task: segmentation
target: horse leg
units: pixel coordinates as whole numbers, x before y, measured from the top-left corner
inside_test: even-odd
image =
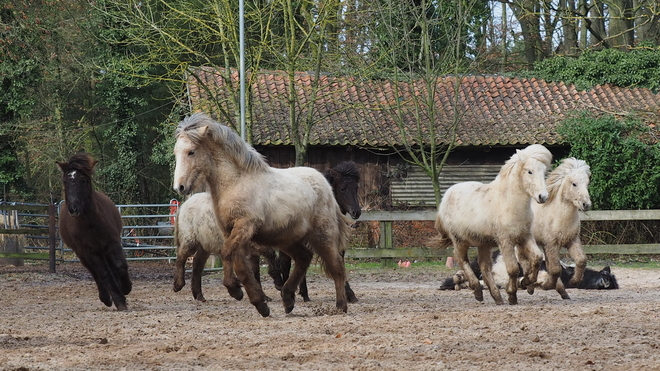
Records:
[[[241,283],[235,274],[234,269],[234,265],[232,255],[230,251],[227,247],[228,245],[226,241],[221,250],[221,257],[223,269],[223,284],[226,288],[231,297],[235,298],[237,300],[242,300],[244,295],[241,287]]]
[[[348,302],[350,303],[354,303],[358,302],[358,298],[356,296],[354,292],[351,288],[348,281],[346,281],[345,286],[345,290]],[[345,256],[345,251],[342,251],[341,254],[342,258],[346,257]]]
[[[97,290],[99,295],[99,299],[108,307],[112,307],[112,299],[109,292],[103,284],[99,275],[96,270],[92,265],[90,261],[88,261],[87,257],[82,255],[76,254],[84,267],[89,271],[93,278],[97,286]]]
[[[256,253],[253,248],[250,241],[254,235],[255,230],[254,225],[250,220],[244,219],[237,219],[234,224],[233,228],[223,247],[223,253],[232,265],[238,279],[243,285],[251,303],[263,317],[269,316],[270,310],[266,302],[266,297],[259,282],[255,278],[248,260],[249,257]],[[227,283],[227,270],[224,275],[225,283]],[[230,292],[232,294],[230,287],[225,284]],[[240,292],[240,285],[238,289]]]
[[[538,246],[536,242],[531,234],[518,245],[518,252],[520,260],[520,263],[523,269],[524,277],[520,286],[527,287],[527,291],[531,296],[534,292],[535,284],[536,283],[541,262],[543,259],[543,253]]]
[[[282,277],[282,280],[283,284],[289,279],[291,267],[292,265],[292,258],[287,254],[281,251],[280,251],[278,259]]]
[[[118,311],[123,311],[127,309],[126,300],[120,289],[104,256],[92,254],[87,256],[90,266],[94,268],[98,276],[99,282],[97,282],[97,286],[103,286],[105,290],[109,293]],[[108,306],[108,303],[103,302]]]
[[[586,268],[587,262],[587,257],[582,248],[580,241],[578,236],[576,239],[570,243],[567,247],[568,252],[574,261],[576,266],[575,268],[574,275],[570,281],[570,285],[576,287],[581,283],[584,277],[584,272]]]
[[[559,246],[553,245],[545,245],[545,258],[546,268],[550,279],[544,284],[542,288],[547,290],[551,289],[555,289],[563,299],[570,299],[570,297],[566,291],[563,283],[560,278],[561,270]]]
[[[306,278],[306,274],[301,281],[300,285],[299,286],[299,294],[303,299],[304,302],[308,302],[312,299],[309,298],[307,285]]]
[[[250,256],[250,261],[251,269],[254,274],[254,276],[256,280],[259,284],[261,287],[260,263],[260,257],[261,255],[256,251],[258,250],[254,250],[252,254]],[[273,300],[268,296],[266,294],[266,302],[267,300],[269,302]]]
[[[282,276],[282,272],[278,258],[275,250],[271,248],[262,249],[261,253],[264,257],[267,263],[268,267],[268,274],[273,280],[273,282],[277,290],[281,290],[284,281]]]
[[[202,285],[201,283],[203,271],[206,263],[211,253],[204,249],[200,246],[194,256],[192,270],[191,284],[191,288],[192,294],[194,299],[201,302],[207,302],[202,292]]]
[[[293,309],[295,304],[295,291],[300,286],[303,279],[312,260],[313,256],[312,252],[303,245],[298,243],[287,247],[287,252],[279,255],[281,256],[285,255],[292,258],[295,263],[292,272],[282,287],[281,295],[286,313],[290,313]]]
[[[358,298],[356,296],[354,292],[351,288],[348,281],[346,281],[345,286],[345,290],[347,299],[349,303],[354,303],[358,302]]]
[[[500,249],[509,278],[506,289],[508,296],[508,301],[510,305],[515,305],[518,303],[517,298],[519,268],[519,264],[515,252],[515,245],[509,241],[500,244]]]
[[[320,256],[325,268],[325,272],[335,281],[336,299],[336,307],[346,313],[348,307],[347,303],[346,286],[347,281],[344,257],[337,247],[330,242],[334,240],[334,235],[331,237],[324,233],[320,232],[317,235],[319,238],[314,245],[314,251]]]
[[[111,273],[118,279],[119,286],[122,294],[127,295],[131,292],[132,288],[132,283],[128,271],[128,265],[126,259],[125,254],[122,247],[121,242],[117,242],[116,248],[112,249],[110,253],[110,257],[109,264],[111,269]]]
[[[469,283],[469,287],[472,289],[476,300],[483,301],[483,290],[478,278],[476,276],[470,265],[467,253],[468,253],[469,244],[465,242],[454,241],[454,257],[456,261],[458,266],[462,269]]]
[[[484,283],[488,288],[490,293],[494,300],[497,305],[503,305],[504,303],[500,293],[499,289],[495,283],[493,278],[492,271],[492,258],[491,249],[487,247],[478,247],[478,258],[479,266],[481,270]]]
[[[196,253],[198,246],[194,244],[184,244],[177,247],[177,256],[175,264],[175,273],[173,287],[174,292],[180,291],[185,285],[185,265],[188,258]]]
[[[237,250],[233,260],[235,272],[238,278],[243,285],[247,294],[251,304],[253,304],[259,313],[264,317],[267,317],[271,314],[267,304],[267,298],[262,289],[260,282],[255,279],[255,275],[252,269],[251,264],[252,257],[250,252],[245,250],[249,249],[248,245],[243,245],[241,250]]]

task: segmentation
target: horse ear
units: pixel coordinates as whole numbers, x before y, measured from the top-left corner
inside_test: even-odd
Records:
[[[56,165],[57,164],[61,171],[65,172],[67,167],[68,163],[55,161]]]
[[[609,266],[607,266],[602,269],[604,270],[601,270],[601,273],[604,273],[611,274],[611,271]]]
[[[196,129],[196,131],[200,136],[204,136],[208,131],[208,125],[202,127],[200,127]]]
[[[516,150],[516,154],[518,157],[520,162],[523,163],[527,161],[527,156],[525,152],[522,150],[518,149]]]
[[[98,160],[94,160],[91,165],[92,170],[93,169],[99,161]]]

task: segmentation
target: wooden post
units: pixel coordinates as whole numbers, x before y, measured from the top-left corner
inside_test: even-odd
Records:
[[[393,247],[392,225],[392,221],[380,221],[380,248],[385,249],[392,249]],[[392,258],[381,258],[381,265],[384,267],[390,267],[394,265],[394,262]]]
[[[49,269],[50,273],[56,273],[56,238],[56,221],[55,223],[56,205],[51,203],[49,206]]]

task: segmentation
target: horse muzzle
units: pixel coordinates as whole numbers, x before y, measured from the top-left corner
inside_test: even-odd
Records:
[[[536,198],[536,202],[540,204],[541,204],[545,203],[548,199],[549,196],[547,192],[543,192],[543,193],[538,194]]]
[[[75,217],[77,217],[81,215],[81,210],[77,209],[78,208],[74,208],[68,207],[67,210],[70,216]]]

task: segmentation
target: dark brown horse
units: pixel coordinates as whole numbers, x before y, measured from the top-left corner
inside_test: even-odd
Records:
[[[65,200],[60,213],[59,228],[61,237],[65,244],[71,248],[80,260],[84,267],[88,269],[97,285],[100,299],[108,308],[114,303],[117,309],[121,311],[127,309],[125,295],[129,294],[132,288],[132,284],[128,272],[128,266],[122,247],[121,239],[122,223],[120,213],[115,205],[106,195],[93,190],[92,181],[93,170],[96,163],[88,154],[80,153],[71,157],[68,163],[64,162],[57,162],[62,172],[62,178],[65,190]]]
[[[333,188],[333,193],[342,213],[348,214],[354,219],[358,219],[361,214],[361,208],[358,198],[358,191],[360,179],[360,173],[355,163],[351,161],[344,161],[333,168],[326,170],[323,174]],[[287,255],[281,253],[279,257],[279,270],[282,276],[282,283],[288,279],[291,266],[291,258]],[[304,277],[299,288],[299,293],[305,302],[310,301],[306,280]],[[345,285],[347,300],[352,303],[359,301],[347,281]],[[278,282],[274,283],[278,286]],[[278,269],[271,269],[275,271]]]

